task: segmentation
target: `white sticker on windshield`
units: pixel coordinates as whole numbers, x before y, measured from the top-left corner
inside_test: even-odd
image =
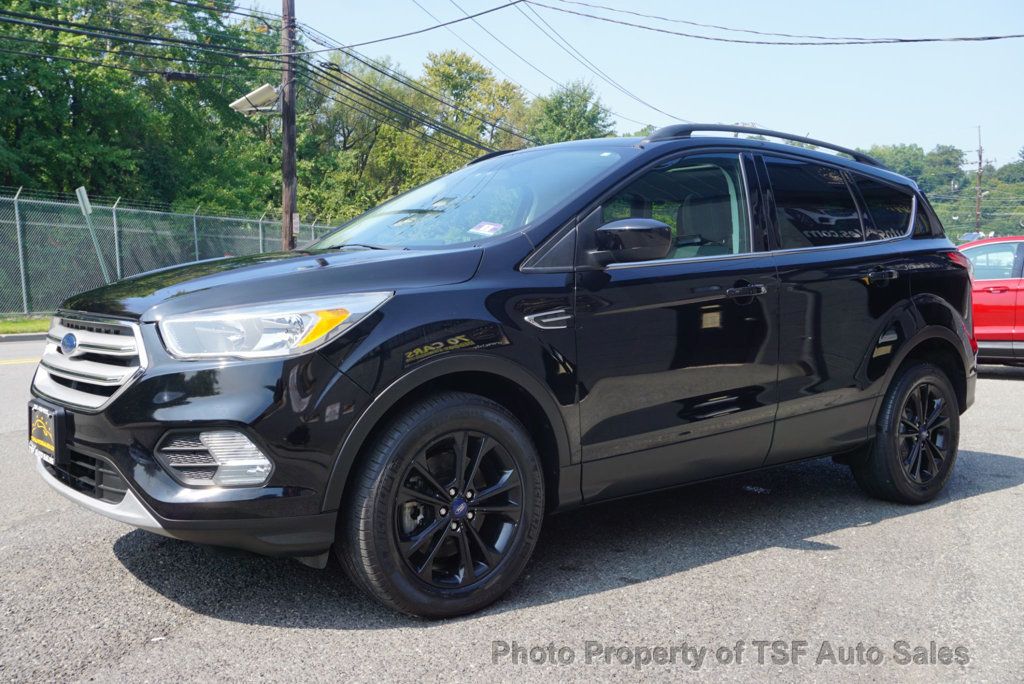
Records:
[[[503,224],[490,222],[480,222],[468,230],[468,232],[486,236],[493,236],[500,232],[503,227]]]

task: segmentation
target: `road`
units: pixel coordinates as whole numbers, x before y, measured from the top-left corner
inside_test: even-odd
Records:
[[[396,615],[360,594],[334,564],[319,572],[293,562],[192,545],[140,532],[91,514],[60,497],[38,479],[25,445],[24,404],[40,343],[0,342],[0,455],[0,680],[405,680],[514,680],[675,679],[695,671],[717,681],[777,677],[796,679],[1019,680],[1024,669],[1022,549],[1024,545],[1024,433],[1020,420],[1024,397],[1024,369],[987,369],[979,382],[977,404],[963,419],[960,460],[946,492],[931,505],[910,508],[863,497],[845,468],[820,460],[550,517],[526,575],[500,603],[476,616],[435,623]],[[772,664],[784,654],[788,664]]]

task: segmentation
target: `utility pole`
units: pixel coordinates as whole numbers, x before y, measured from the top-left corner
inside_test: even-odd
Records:
[[[295,247],[295,235],[294,224],[296,213],[297,177],[296,170],[296,151],[295,147],[296,133],[295,108],[295,56],[293,55],[295,38],[295,19],[294,0],[282,0],[282,24],[281,51],[284,55],[281,97],[282,134],[282,248],[287,251]]]
[[[975,224],[975,231],[980,233],[981,219],[981,183],[983,171],[983,149],[981,139],[981,126],[977,126],[978,134],[978,166],[976,178],[976,201]]]

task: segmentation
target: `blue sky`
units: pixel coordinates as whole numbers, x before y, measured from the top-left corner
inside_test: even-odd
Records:
[[[599,68],[642,99],[677,117],[700,122],[747,122],[852,146],[913,141],[928,150],[940,142],[956,145],[975,157],[977,126],[981,125],[986,158],[1001,164],[1015,160],[1024,140],[1024,39],[974,43],[793,47],[724,44],[659,34],[538,8],[537,12]],[[595,3],[652,14],[761,31],[825,35],[918,37],[1024,33],[1024,0],[888,0],[771,2],[746,0],[719,3],[658,0],[588,0]],[[514,7],[478,18],[489,30],[558,82],[584,79],[593,83],[605,104],[620,115],[657,125],[675,123],[671,118],[645,107],[600,80],[546,37]],[[421,28],[436,23],[410,0],[343,2],[339,0],[296,0],[298,19],[348,45]],[[360,49],[372,57],[390,57],[415,76],[429,52],[452,48],[469,51],[450,31],[441,29]],[[544,94],[553,88],[553,83],[516,57],[469,20],[451,28],[531,92]],[[450,0],[418,0],[442,21],[462,16]],[[660,24],[672,30],[745,38],[757,38],[677,24]],[[503,0],[455,0],[470,13],[501,4]],[[565,4],[567,8],[649,24],[658,22]],[[242,5],[280,12],[280,4],[273,0],[242,0]],[[621,119],[619,131],[635,130],[639,125]],[[559,0],[538,0],[557,6]]]

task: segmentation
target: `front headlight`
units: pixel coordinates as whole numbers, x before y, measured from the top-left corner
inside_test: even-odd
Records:
[[[298,355],[319,347],[342,334],[378,308],[393,296],[393,292],[370,292],[274,303],[166,317],[159,322],[159,328],[165,345],[170,354],[181,359],[221,358],[262,358]]]

